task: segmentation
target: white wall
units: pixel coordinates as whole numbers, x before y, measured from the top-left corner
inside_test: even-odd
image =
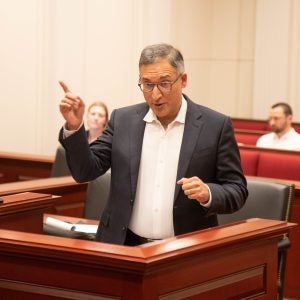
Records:
[[[2,39],[0,50],[1,109],[0,116],[0,151],[12,151],[43,154],[54,154],[58,143],[57,139],[58,131],[63,122],[57,107],[63,94],[58,84],[58,80],[64,79],[75,93],[79,93],[88,103],[101,98],[111,109],[142,101],[142,95],[137,86],[139,53],[144,46],[151,43],[168,42],[173,44],[181,50],[185,58],[188,75],[188,85],[186,92],[193,100],[216,109],[231,116],[265,118],[271,104],[278,100],[284,100],[292,104],[296,118],[300,123],[300,91],[299,87],[300,71],[300,5],[298,0],[109,0],[0,0],[0,35]]]

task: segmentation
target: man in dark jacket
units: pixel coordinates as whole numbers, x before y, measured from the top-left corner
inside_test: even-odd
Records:
[[[165,44],[149,45],[142,51],[139,64],[139,86],[147,102],[114,110],[107,127],[102,136],[88,146],[83,123],[84,103],[80,97],[72,93],[65,83],[60,82],[65,94],[60,104],[60,110],[66,122],[60,133],[60,141],[66,150],[68,164],[74,178],[79,182],[90,181],[103,174],[111,167],[111,188],[109,198],[101,218],[96,238],[98,241],[117,244],[136,245],[218,225],[216,213],[231,213],[243,207],[248,194],[245,178],[241,168],[239,153],[230,119],[229,117],[193,102],[181,92],[187,83],[187,75],[184,69],[184,61],[180,52],[170,45]]]

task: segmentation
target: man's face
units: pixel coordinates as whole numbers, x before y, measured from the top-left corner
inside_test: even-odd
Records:
[[[169,64],[168,60],[161,60],[153,64],[145,65],[140,66],[140,83],[151,84],[151,83],[156,84],[164,82],[174,82],[178,77],[178,80],[173,84],[170,93],[165,93],[160,91],[157,86],[154,86],[153,90],[149,92],[147,91],[143,91],[144,97],[146,101],[157,117],[164,126],[166,126],[175,119],[179,111],[181,106],[182,96],[182,89],[186,86],[187,80],[187,76],[185,73],[179,74],[175,68]]]
[[[280,107],[278,107],[271,109],[269,116],[269,125],[272,131],[276,133],[277,134],[284,133],[290,128],[292,120],[292,116],[291,115],[287,116],[284,113],[283,108],[279,106]]]

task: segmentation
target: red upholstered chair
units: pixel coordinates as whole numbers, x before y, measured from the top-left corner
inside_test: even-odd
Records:
[[[295,130],[299,133],[300,133],[300,123],[295,123],[292,125]]]
[[[300,151],[299,154],[279,153],[274,152],[274,153],[261,152],[260,155],[258,164],[257,168],[257,172],[256,176],[263,177],[276,178],[283,179],[296,180],[300,180]]]
[[[256,134],[237,132],[235,132],[235,137],[238,144],[249,145],[253,145],[255,146],[257,141],[260,136],[261,135]]]
[[[244,171],[244,174],[248,176],[258,176],[257,173],[257,168],[259,159],[259,155],[260,155],[258,151],[253,151],[244,149],[240,149],[241,162],[243,171]]]

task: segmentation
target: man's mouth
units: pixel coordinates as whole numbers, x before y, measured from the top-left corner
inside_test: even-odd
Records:
[[[154,106],[156,107],[160,107],[164,105],[164,103],[155,103]]]

